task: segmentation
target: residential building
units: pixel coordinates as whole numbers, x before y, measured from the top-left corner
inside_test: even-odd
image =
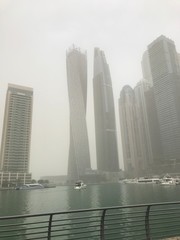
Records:
[[[4,118],[2,140],[1,146],[0,165],[0,169],[5,172],[19,172],[28,173],[29,171],[30,154],[31,136],[32,117],[33,97],[33,89],[28,87],[20,86],[9,83],[6,97],[6,101]]]
[[[139,117],[138,116],[140,127],[140,132],[142,139],[142,148],[143,154],[144,164],[146,167],[147,168],[151,165],[153,164],[153,154],[152,150],[150,134],[149,129],[149,122],[147,110],[146,103],[145,93],[151,88],[151,84],[150,82],[141,80],[136,86],[134,90],[136,105],[137,105]]]
[[[149,58],[149,54],[147,50],[146,50],[143,55],[141,63],[142,73],[143,77],[143,81],[145,81],[149,83],[151,87],[153,84],[151,70]]]
[[[165,163],[178,162],[180,161],[180,106],[179,108],[180,100],[180,70],[178,56],[174,42],[164,36],[160,36],[155,40],[148,46],[149,57],[151,70],[153,82],[155,103],[157,111],[158,120],[160,128],[160,134],[161,142],[162,146],[163,156]]]
[[[98,48],[94,48],[94,73],[93,82],[94,104],[95,126],[96,146],[97,168],[99,171],[112,172],[119,172],[119,165],[117,145],[117,134],[115,120],[115,114],[113,93],[112,84],[109,68],[108,64],[107,64],[104,52]]]
[[[142,138],[140,128],[140,118],[138,106],[136,102],[135,95],[133,90],[130,86],[126,85],[121,91],[119,101],[119,114],[120,118],[121,136],[122,141],[123,157],[124,162],[125,172],[129,174],[130,177],[134,176],[135,177],[139,176],[146,166],[144,159],[142,140]]]
[[[69,182],[77,180],[81,178],[81,176],[85,175],[86,171],[91,168],[90,163],[90,158],[88,137],[86,119],[86,113],[87,91],[87,58],[86,54],[79,49],[74,47],[67,51],[66,59],[67,71],[67,78],[69,99],[70,115],[70,145],[69,149],[68,170],[68,178]]]
[[[30,155],[31,135],[32,119],[33,97],[33,89],[28,87],[21,86],[12,84],[9,84],[7,89],[5,111],[4,116],[3,129],[2,140],[1,144],[0,165],[0,185],[3,186],[5,182],[17,184],[17,182],[21,183],[30,182],[31,176],[29,172]]]

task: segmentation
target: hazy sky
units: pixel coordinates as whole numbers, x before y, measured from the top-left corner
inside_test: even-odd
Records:
[[[180,52],[180,0],[0,0],[0,138],[1,140],[5,100],[5,96],[8,83],[12,83],[32,87],[34,90],[34,100],[32,134],[31,155],[31,170],[34,179],[44,175],[53,175],[66,174],[67,170],[69,143],[69,108],[67,88],[66,69],[66,50],[74,44],[83,50],[87,50],[88,64],[88,99],[87,120],[92,167],[96,168],[93,100],[92,87],[93,53],[94,47],[98,47],[104,50],[110,68],[114,93],[114,97],[116,106],[118,138],[120,165],[123,168],[118,113],[117,104],[120,92],[124,85],[129,83],[133,88],[142,77],[141,70],[141,58],[149,43],[162,34],[174,40],[176,45],[177,51]]]

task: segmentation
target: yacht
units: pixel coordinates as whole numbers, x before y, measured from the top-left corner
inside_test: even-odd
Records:
[[[76,190],[78,190],[86,188],[87,185],[83,183],[84,182],[80,180],[76,182],[74,188]]]
[[[42,189],[45,187],[43,185],[38,183],[33,183],[35,184],[26,184],[19,186],[18,186],[14,189],[19,190],[27,190],[38,189]]]
[[[165,186],[168,185],[179,185],[180,183],[180,178],[178,177],[171,177],[170,175],[166,174],[162,179],[160,184]]]
[[[154,178],[156,177],[152,178],[139,178],[137,182],[138,183],[152,183],[150,184],[155,183],[157,183],[155,184],[160,183],[160,179],[158,178]]]

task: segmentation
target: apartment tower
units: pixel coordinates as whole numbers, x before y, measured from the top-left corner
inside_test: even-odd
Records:
[[[150,134],[149,129],[149,121],[147,111],[146,99],[145,95],[147,91],[149,91],[151,87],[151,83],[143,80],[139,82],[134,89],[135,99],[138,111],[138,117],[140,126],[139,130],[142,137],[142,143],[143,157],[144,161],[143,163],[146,169],[147,168],[153,164],[153,156],[151,142]]]
[[[121,91],[119,101],[119,110],[120,122],[122,142],[123,155],[125,171],[132,177],[132,176],[137,177],[145,167],[145,164],[143,152],[142,138],[140,126],[140,116],[138,106],[136,102],[135,95],[133,90],[130,86],[126,85]]]
[[[115,172],[119,172],[119,166],[117,144],[117,136],[115,120],[115,114],[114,105],[113,92],[111,78],[108,64],[107,64],[104,52],[97,48],[95,48],[94,53],[94,75],[93,82],[94,102],[95,124],[96,146],[97,163],[97,167],[99,171]]]
[[[90,158],[88,136],[87,132],[86,117],[86,113],[87,91],[87,58],[86,53],[84,53],[77,48],[73,47],[73,48],[67,51],[66,59],[67,73],[68,92],[69,96],[70,118],[70,145],[69,149],[68,170],[68,181],[74,181],[80,179],[84,175],[85,175],[87,170],[90,169]]]
[[[3,131],[1,147],[0,164],[0,168],[2,172],[21,173],[28,173],[29,171],[30,154],[31,132],[32,118],[33,96],[33,89],[28,87],[20,86],[12,84],[9,84],[7,89],[5,110],[3,127]]]
[[[158,119],[160,128],[160,134],[164,159],[168,163],[176,161],[180,161],[180,98],[180,70],[178,56],[175,46],[174,42],[164,36],[160,36],[148,46],[149,57],[152,76],[153,81],[155,102],[157,110]]]

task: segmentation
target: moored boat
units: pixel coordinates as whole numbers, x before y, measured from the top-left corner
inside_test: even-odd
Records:
[[[158,178],[139,178],[137,182],[138,183],[152,183],[150,184],[156,183],[160,183],[160,179]]]
[[[32,183],[34,184],[26,184],[19,186],[16,187],[15,190],[27,190],[38,189],[42,189],[45,187],[41,184],[37,183]]]
[[[86,188],[87,185],[83,183],[84,182],[80,180],[76,182],[74,188],[76,190],[78,190]]]

